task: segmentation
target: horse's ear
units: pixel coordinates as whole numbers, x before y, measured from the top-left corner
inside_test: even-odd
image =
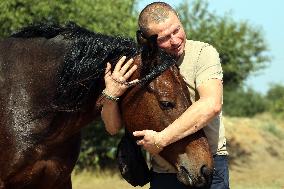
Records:
[[[149,36],[151,37],[146,37],[141,30],[137,30],[136,35],[137,41],[140,46],[147,46],[148,49],[151,54],[155,54],[153,53],[157,52],[158,45],[157,44],[157,39],[158,35],[157,34],[153,35]]]
[[[158,47],[157,43],[157,39],[158,35],[156,34],[151,36],[150,36],[148,40],[149,44],[150,47],[152,52],[154,51],[155,53]]]
[[[147,45],[148,42],[146,41],[148,41],[146,37],[141,30],[137,30],[136,32],[136,36],[138,44],[141,46]]]

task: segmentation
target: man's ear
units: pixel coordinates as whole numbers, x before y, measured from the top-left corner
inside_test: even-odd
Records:
[[[151,37],[146,37],[141,30],[137,30],[136,35],[137,41],[140,46],[144,46],[148,48],[148,51],[152,54],[156,53],[158,49],[157,40],[158,35],[157,34],[153,35],[149,36]]]

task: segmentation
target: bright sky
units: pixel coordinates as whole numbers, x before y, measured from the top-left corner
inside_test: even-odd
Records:
[[[270,50],[269,55],[272,56],[272,60],[266,69],[260,71],[251,76],[246,83],[249,86],[262,93],[264,93],[268,90],[271,83],[279,83],[284,85],[284,20],[284,13],[283,9],[284,5],[284,0],[272,0],[268,1],[252,0],[209,0],[209,7],[210,11],[215,11],[219,15],[223,15],[230,12],[233,18],[238,21],[238,20],[247,21],[254,26],[262,28],[264,35],[266,41],[268,45]],[[139,11],[145,6],[150,3],[155,1],[147,0],[140,0],[138,6]],[[174,7],[184,0],[164,0],[164,2],[168,3]]]

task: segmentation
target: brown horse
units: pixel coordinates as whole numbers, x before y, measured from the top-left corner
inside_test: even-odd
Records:
[[[133,56],[139,68],[133,78],[140,78],[139,85],[130,88],[121,101],[121,107],[125,124],[130,131],[145,129],[161,130],[179,116],[190,104],[186,87],[175,65],[175,60],[155,46],[155,40],[147,40],[147,48],[137,48],[133,41],[125,38],[107,36],[90,32],[73,24],[63,27],[52,25],[41,25],[26,28],[11,37],[0,42],[0,119],[0,189],[71,189],[71,173],[78,157],[80,146],[80,129],[100,115],[95,103],[104,87],[103,76],[106,62],[115,63],[122,55]],[[166,159],[171,163],[176,166],[180,180],[191,187],[209,185],[212,172],[212,161],[207,142],[202,132],[197,133],[167,147],[161,154]]]

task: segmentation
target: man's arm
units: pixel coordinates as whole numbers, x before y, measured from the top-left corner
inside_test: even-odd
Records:
[[[161,145],[163,147],[168,145],[196,132],[208,124],[215,116],[219,114],[222,108],[222,101],[223,87],[221,79],[211,79],[201,84],[197,89],[200,95],[200,99],[191,105],[182,115],[166,128],[158,134],[156,143]]]
[[[105,98],[103,104],[102,110],[101,112],[101,116],[104,122],[107,132],[113,135],[117,134],[118,132],[122,127],[122,120],[120,110],[118,104],[114,99],[119,97],[127,90],[128,86],[124,84],[118,82],[116,81],[126,82],[129,77],[134,73],[137,68],[137,64],[132,66],[133,62],[133,59],[129,59],[127,62],[125,56],[123,56],[117,63],[112,73],[111,70],[111,64],[107,62],[107,66],[105,72],[105,76],[104,78],[106,87],[104,91],[104,95],[106,96],[110,96],[112,98]],[[131,82],[135,82],[138,80],[135,80]]]
[[[143,147],[151,153],[156,154],[160,152],[165,146],[177,141],[189,135],[194,133],[202,128],[208,124],[214,117],[220,113],[222,106],[223,89],[222,80],[222,68],[220,62],[219,55],[215,48],[210,45],[204,45],[201,50],[199,58],[196,63],[196,72],[195,83],[197,87],[196,89],[199,95],[200,99],[193,103],[182,115],[166,128],[162,132],[157,132],[150,130],[139,131],[132,133],[136,136],[141,136],[144,138],[138,142],[139,145],[143,145]]]
[[[110,135],[114,135],[117,134],[122,127],[122,123],[120,111],[117,102],[111,100],[105,99],[101,113],[101,116],[103,121],[105,125],[106,130]]]
[[[199,86],[197,89],[200,95],[200,99],[191,105],[182,115],[166,128],[160,132],[156,132],[151,130],[135,131],[133,136],[143,136],[144,138],[136,143],[143,146],[146,150],[153,154],[158,154],[164,147],[181,139],[189,135],[194,133],[202,128],[208,124],[215,116],[219,114],[222,108],[222,99],[223,89],[222,80],[218,79],[209,79]]]

